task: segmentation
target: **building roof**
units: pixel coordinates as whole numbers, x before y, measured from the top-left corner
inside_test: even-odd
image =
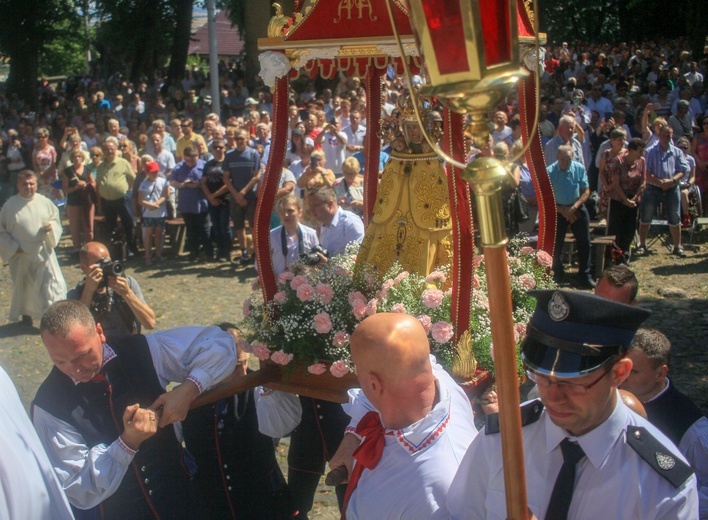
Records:
[[[237,28],[232,26],[226,10],[222,10],[216,16],[217,52],[218,56],[237,56],[241,54],[245,44]],[[194,18],[193,25],[194,32],[189,47],[188,54],[209,55],[209,41],[207,17]]]

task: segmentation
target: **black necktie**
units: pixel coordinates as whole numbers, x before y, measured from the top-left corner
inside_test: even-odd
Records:
[[[560,444],[563,456],[563,464],[558,474],[552,493],[546,515],[545,520],[566,520],[572,499],[575,481],[575,471],[577,462],[586,455],[583,450],[578,444],[572,442],[566,438]]]

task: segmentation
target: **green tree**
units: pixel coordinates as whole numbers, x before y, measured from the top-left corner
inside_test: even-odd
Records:
[[[47,45],[60,39],[78,23],[78,13],[72,0],[51,0],[22,2],[18,0],[0,0],[0,13],[2,13],[2,30],[0,30],[0,50],[10,58],[10,71],[7,83],[7,92],[16,94],[33,108],[37,108],[37,83],[40,53]]]
[[[62,30],[63,36],[44,45],[39,56],[39,75],[46,76],[77,75],[85,72],[86,66],[85,52],[86,40],[84,32],[76,20],[64,20],[58,23],[64,26]]]

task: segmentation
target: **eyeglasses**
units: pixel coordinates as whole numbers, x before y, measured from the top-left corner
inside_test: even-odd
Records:
[[[180,127],[185,128],[191,127],[193,125],[185,124],[181,124]]]
[[[568,395],[579,396],[586,395],[587,391],[601,381],[610,371],[614,364],[611,364],[601,375],[600,377],[593,382],[587,385],[580,384],[563,381],[559,381],[553,382],[540,374],[530,370],[526,370],[526,374],[529,380],[533,381],[539,388],[549,388],[553,385],[557,386],[559,390]]]
[[[48,138],[48,135],[38,135],[39,140],[40,139],[44,139]]]
[[[102,154],[91,154],[92,157],[101,157]]]

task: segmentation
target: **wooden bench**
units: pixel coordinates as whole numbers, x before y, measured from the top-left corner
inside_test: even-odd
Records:
[[[170,239],[170,252],[171,256],[177,257],[184,253],[184,249],[186,237],[186,226],[183,218],[166,219],[166,232]]]
[[[601,235],[601,236],[590,234],[591,240],[590,244],[591,248],[591,258],[594,268],[593,274],[595,279],[599,279],[604,269],[607,248],[612,246],[615,239],[615,235]],[[571,231],[566,234],[564,241],[564,251],[567,255],[567,263],[571,264],[575,250],[575,238]]]

